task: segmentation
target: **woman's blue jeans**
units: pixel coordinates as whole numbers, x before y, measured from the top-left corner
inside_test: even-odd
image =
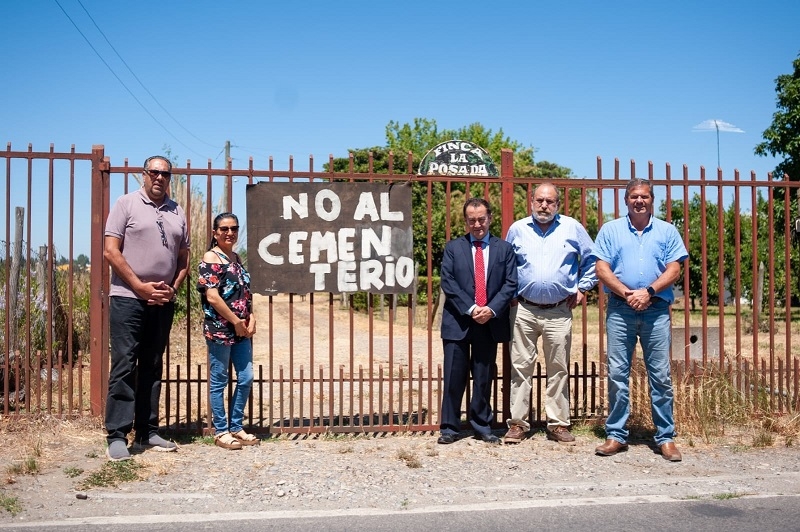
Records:
[[[622,443],[627,443],[629,432],[625,426],[630,412],[630,396],[629,383],[632,360],[637,341],[641,342],[644,362],[647,370],[650,391],[652,419],[656,429],[655,442],[659,446],[674,439],[675,429],[673,414],[674,400],[670,369],[671,347],[671,321],[668,302],[659,298],[654,298],[649,308],[643,311],[636,311],[623,300],[611,296],[608,303],[606,325],[607,340],[609,413],[606,423],[606,436]]]
[[[210,399],[214,429],[217,435],[227,431],[237,432],[243,429],[244,408],[252,387],[253,375],[252,340],[248,338],[231,345],[225,345],[207,341],[210,369]],[[229,373],[228,369],[231,362],[236,372],[236,385],[230,403],[230,423],[225,409],[224,396],[225,389],[229,381]]]

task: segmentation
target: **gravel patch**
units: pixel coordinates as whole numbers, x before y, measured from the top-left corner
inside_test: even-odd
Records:
[[[434,433],[327,437],[285,437],[266,439],[258,446],[230,452],[200,441],[181,445],[177,453],[144,452],[133,456],[141,465],[144,479],[111,487],[78,489],[79,483],[104,463],[104,439],[100,431],[79,437],[56,432],[39,441],[41,469],[37,475],[13,474],[8,472],[16,459],[6,448],[0,452],[0,463],[7,478],[0,495],[17,498],[23,510],[14,517],[0,509],[0,524],[98,516],[124,516],[204,513],[329,511],[334,510],[420,511],[439,506],[522,503],[528,501],[597,501],[607,498],[664,496],[677,499],[706,499],[761,495],[800,494],[800,450],[779,440],[770,448],[748,448],[746,439],[729,437],[724,441],[702,445],[678,439],[685,460],[679,463],[667,462],[646,443],[631,442],[630,451],[611,457],[597,457],[592,450],[602,441],[591,433],[579,433],[574,446],[547,441],[541,431],[518,445],[491,446],[467,435],[452,445],[437,445]],[[66,472],[84,471],[73,479]]]

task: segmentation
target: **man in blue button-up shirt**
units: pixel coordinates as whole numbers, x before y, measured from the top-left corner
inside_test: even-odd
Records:
[[[637,341],[641,343],[644,360],[648,374],[653,422],[656,428],[655,441],[665,459],[679,462],[682,457],[674,442],[673,393],[670,370],[671,336],[670,304],[674,301],[672,286],[680,276],[681,264],[688,256],[684,243],[674,226],[653,216],[654,197],[650,183],[644,179],[633,179],[626,185],[625,200],[629,215],[604,224],[598,234],[593,254],[596,258],[597,274],[609,296],[606,316],[609,412],[606,422],[607,441],[596,448],[596,455],[608,456],[627,450],[628,430],[625,426],[629,415],[629,380],[632,360]]]
[[[552,183],[543,183],[535,189],[531,204],[532,216],[517,221],[510,227],[506,239],[515,250],[518,276],[518,304],[511,307],[513,334],[511,346],[511,418],[507,422],[509,428],[504,439],[506,443],[519,443],[530,429],[529,423],[531,382],[538,353],[537,341],[542,337],[547,379],[545,410],[547,418],[547,438],[564,443],[574,442],[574,436],[570,433],[569,392],[568,382],[572,324],[572,310],[583,301],[584,293],[596,285],[594,259],[591,255],[593,243],[585,228],[575,219],[558,213],[560,203],[558,189]]]

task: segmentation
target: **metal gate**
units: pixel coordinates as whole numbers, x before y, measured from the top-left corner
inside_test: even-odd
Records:
[[[502,152],[500,177],[475,180],[414,175],[410,153],[399,170],[389,159],[389,173],[355,172],[351,155],[349,171],[335,172],[332,157],[326,171],[316,171],[313,156],[301,171],[290,157],[287,168],[255,168],[251,158],[247,168],[192,167],[191,162],[174,168],[171,194],[185,208],[195,250],[204,250],[213,215],[224,210],[245,213],[244,186],[258,182],[347,181],[411,182],[423,214],[417,222],[427,230],[416,292],[407,298],[358,293],[342,298],[329,294],[258,296],[260,327],[254,352],[255,380],[247,414],[252,428],[263,433],[374,432],[437,430],[442,378],[438,317],[439,288],[435,273],[444,242],[462,232],[461,205],[466,195],[482,195],[494,205],[498,225],[492,229],[503,234],[512,222],[528,212],[531,194],[539,179],[514,176],[512,152]],[[102,414],[107,385],[109,357],[107,298],[110,271],[103,258],[103,229],[110,206],[120,195],[139,187],[140,166],[112,165],[99,145],[91,153],[12,151],[10,144],[0,155],[5,161],[5,302],[14,288],[14,254],[21,250],[21,306],[5,313],[4,353],[18,353],[2,359],[3,414],[49,412],[63,415]],[[673,309],[674,325],[682,330],[673,340],[685,347],[683,360],[676,361],[680,378],[692,382],[706,367],[742,368],[741,390],[768,390],[772,410],[795,408],[799,365],[793,352],[792,307],[775,301],[779,282],[784,284],[783,301],[792,302],[791,202],[778,203],[774,196],[791,197],[798,185],[792,182],[740,178],[738,171],[731,178],[691,176],[685,167],[681,178],[673,178],[669,165],[658,177],[650,164],[645,172],[654,184],[657,198],[665,202],[668,219],[678,203],[686,221],[695,195],[706,205],[721,206],[698,226],[682,225],[684,240],[702,239],[701,269],[731,270],[722,253],[708,257],[705,250],[723,239],[723,205],[759,204],[766,217],[738,216],[736,234],[750,232],[752,249],[736,248],[737,264],[764,256],[767,284],[758,298],[767,303],[759,313],[748,312],[745,301],[757,299],[742,288],[741,272],[736,272],[733,286],[720,274],[715,286],[703,279],[699,311],[689,312],[689,296]],[[179,295],[179,309],[165,360],[162,419],[170,429],[199,432],[209,428],[206,350],[200,331],[195,263]],[[575,312],[570,387],[573,418],[586,418],[604,415],[604,300],[598,294]],[[604,178],[600,159],[597,177],[553,180],[562,192],[564,210],[595,231],[606,218],[620,216],[621,191],[626,183],[615,160],[612,178]],[[504,345],[493,396],[498,426],[508,413],[509,359]],[[542,420],[545,376],[540,368],[534,378],[531,420]],[[17,198],[27,208],[19,242],[12,245],[12,211]],[[75,256],[84,250],[74,247],[88,227],[90,265],[81,265]],[[690,295],[696,274],[686,269],[680,288]],[[715,328],[710,307],[725,308],[727,293],[732,299],[730,314],[717,311]],[[31,242],[43,233],[46,251],[40,255]],[[777,234],[774,207],[778,204],[785,228]],[[75,190],[92,190],[85,210]],[[53,273],[35,282],[36,268]],[[697,344],[701,359],[689,359]],[[641,177],[632,161],[629,175]],[[43,315],[44,328],[33,323]],[[775,251],[782,241],[783,256]],[[83,304],[89,316],[80,314]]]

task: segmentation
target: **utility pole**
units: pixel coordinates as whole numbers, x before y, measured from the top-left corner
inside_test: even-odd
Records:
[[[693,131],[716,131],[717,155],[717,167],[719,170],[721,166],[720,153],[720,131],[724,132],[743,133],[745,131],[734,125],[724,121],[716,119],[708,119],[693,127]]]
[[[231,193],[231,183],[232,179],[230,175],[227,175],[225,181],[223,198],[221,200],[220,205],[225,212],[230,212],[232,208]],[[225,168],[229,170],[232,168],[232,162],[230,158],[230,141],[226,139],[224,152],[225,154]]]

